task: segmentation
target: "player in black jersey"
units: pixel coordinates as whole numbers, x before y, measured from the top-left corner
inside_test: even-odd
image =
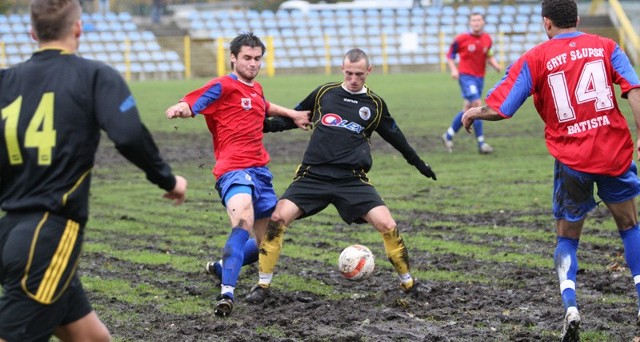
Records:
[[[345,81],[325,84],[317,88],[298,105],[296,110],[310,110],[314,127],[300,167],[293,182],[281,197],[271,218],[274,223],[269,225],[267,236],[260,247],[259,266],[260,280],[246,298],[251,302],[261,302],[268,294],[272,275],[281,250],[283,227],[298,219],[316,214],[331,204],[336,207],[342,219],[348,224],[369,222],[382,234],[386,254],[400,277],[402,288],[407,292],[415,291],[416,283],[410,272],[408,252],[389,210],[376,190],[369,182],[366,174],[373,164],[370,147],[370,136],[374,131],[401,153],[408,163],[416,167],[424,176],[436,180],[436,175],[409,144],[389,112],[385,101],[364,84],[372,69],[367,55],[361,49],[352,49],[345,55],[342,66]],[[297,127],[292,121],[284,118],[265,121],[265,131],[276,131]]]
[[[173,175],[170,166],[164,162],[150,134],[141,122],[135,102],[126,84],[115,69],[100,62],[84,59],[75,55],[82,31],[81,8],[78,0],[33,0],[30,6],[32,35],[38,41],[39,49],[26,61],[8,69],[0,70],[0,129],[4,146],[0,148],[0,207],[6,214],[0,220],[0,282],[4,289],[0,301],[0,341],[48,341],[52,334],[64,341],[110,341],[110,333],[93,310],[83,289],[77,271],[85,227],[88,217],[88,202],[91,173],[102,130],[106,132],[120,153],[145,172],[147,179],[168,192],[163,196],[179,204],[184,202],[187,184],[183,177]]]

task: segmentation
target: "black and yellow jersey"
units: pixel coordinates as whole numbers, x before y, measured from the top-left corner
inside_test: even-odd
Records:
[[[0,208],[6,212],[19,211],[49,211],[83,223],[88,218],[88,201],[91,173],[102,129],[114,143],[119,152],[146,173],[146,178],[169,192],[175,185],[175,179],[169,166],[161,158],[157,147],[148,131],[141,121],[135,102],[127,85],[117,71],[103,63],[86,59],[59,49],[46,49],[37,51],[26,61],[8,69],[0,70],[0,100],[2,144],[0,151]]]
[[[313,124],[313,131],[302,161],[302,168],[308,168],[311,173],[325,173],[325,177],[340,178],[350,174],[356,175],[370,170],[372,165],[370,138],[374,131],[401,153],[411,165],[415,165],[420,159],[415,150],[410,146],[402,132],[390,114],[385,101],[370,89],[365,86],[362,92],[352,93],[344,89],[341,82],[325,84],[317,88],[298,104],[296,110],[311,110],[311,120]],[[290,119],[272,118],[265,122],[265,131],[278,131],[297,127]]]

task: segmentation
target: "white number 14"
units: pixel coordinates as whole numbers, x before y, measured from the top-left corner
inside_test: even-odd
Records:
[[[595,102],[595,111],[607,110],[613,108],[614,104],[612,99],[613,93],[608,83],[603,60],[597,60],[585,64],[581,72],[580,77],[575,89],[575,96],[578,104],[593,101]],[[569,92],[564,71],[548,75],[548,82],[551,89],[559,122],[564,122],[576,119],[574,108],[571,104]]]

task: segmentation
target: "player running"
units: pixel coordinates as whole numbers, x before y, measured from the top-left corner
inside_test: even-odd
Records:
[[[447,131],[443,134],[442,139],[446,149],[449,153],[453,152],[453,138],[462,126],[461,118],[464,112],[470,108],[482,105],[481,99],[487,61],[496,71],[501,72],[501,67],[493,56],[491,36],[484,32],[485,21],[482,14],[473,12],[469,17],[469,32],[457,35],[450,47],[447,56],[447,60],[453,79],[458,80],[463,98],[463,110],[457,113]],[[488,154],[493,152],[493,148],[484,141],[482,121],[478,120],[473,124],[478,146],[478,151],[482,154]],[[459,63],[456,67],[455,59],[459,54]]]
[[[553,212],[556,220],[557,242],[554,258],[565,314],[562,336],[564,341],[579,341],[579,328],[581,321],[576,298],[577,250],[586,214],[597,205],[593,193],[595,184],[600,198],[611,211],[624,246],[626,261],[630,269],[637,291],[640,296],[640,228],[638,224],[636,200],[640,190],[636,164],[633,159],[634,144],[626,121],[618,106],[613,85],[619,84],[623,98],[628,98],[636,124],[636,128],[640,128],[640,82],[628,58],[613,40],[577,31],[578,17],[576,1],[572,0],[543,0],[542,8],[544,28],[550,40],[531,49],[510,66],[506,75],[489,93],[486,99],[486,106],[473,108],[464,113],[461,121],[468,131],[476,120],[500,120],[512,117],[528,97],[533,94],[535,107],[545,124],[545,137],[548,150],[555,159],[553,203]],[[640,139],[636,143],[640,151]]]

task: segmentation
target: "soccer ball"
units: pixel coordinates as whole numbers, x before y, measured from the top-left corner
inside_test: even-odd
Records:
[[[350,246],[349,246],[342,251],[339,257],[338,266],[340,272],[345,278],[350,280],[359,281],[370,277],[373,273],[375,265],[374,256],[368,248],[362,245],[355,244]]]

